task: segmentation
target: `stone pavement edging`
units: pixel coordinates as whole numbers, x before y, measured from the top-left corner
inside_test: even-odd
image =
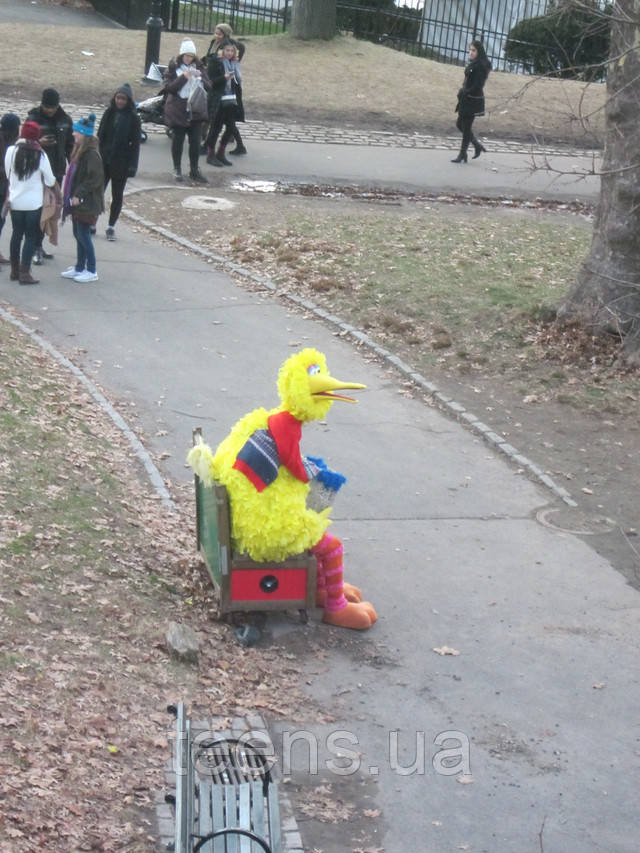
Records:
[[[370,147],[384,147],[410,149],[430,149],[455,150],[459,148],[460,134],[454,134],[445,136],[425,133],[400,133],[393,131],[380,131],[343,127],[328,127],[305,123],[249,120],[243,124],[243,135],[249,139],[282,142],[352,145]],[[586,156],[597,158],[601,156],[601,151],[583,149],[570,145],[551,145],[536,141],[531,143],[487,137],[490,153],[526,154],[530,156]],[[74,119],[92,112],[99,118],[106,108],[107,104],[82,105],[63,102],[63,107]],[[36,105],[32,101],[12,100],[0,98],[0,113],[15,112],[22,118]],[[160,134],[166,131],[165,125],[144,123],[144,130],[148,133]],[[144,96],[152,96],[150,91]]]
[[[146,472],[153,487],[165,507],[172,512],[176,512],[176,506],[170,496],[163,478],[153,461],[149,453],[136,434],[93,382],[85,375],[83,371],[61,353],[49,342],[19,319],[0,306],[0,317],[20,330],[29,337],[36,344],[76,377],[85,387],[95,402],[105,413],[123,434]]]
[[[203,733],[222,739],[238,738],[249,733],[254,736],[264,749],[266,756],[276,756],[275,749],[264,720],[260,715],[254,714],[245,717],[233,717],[231,727],[225,727],[225,718],[213,717],[200,721],[193,721],[191,727],[194,738]],[[165,776],[166,792],[159,792],[156,803],[157,839],[157,853],[166,853],[173,850],[175,829],[174,811],[171,805],[164,800],[165,794],[175,792],[176,776],[173,754],[165,766]],[[283,850],[287,853],[304,853],[302,838],[290,800],[282,782],[282,776],[276,761],[270,764],[270,773],[278,786],[278,797],[280,809]]]
[[[566,489],[560,486],[538,466],[485,424],[474,414],[442,392],[436,385],[428,380],[397,356],[379,345],[365,333],[333,314],[317,306],[311,300],[289,293],[280,293],[272,280],[208,250],[124,208],[121,215],[153,232],[170,240],[180,246],[220,265],[227,271],[260,285],[338,329],[341,335],[350,339],[375,355],[384,363],[397,370],[429,397],[443,410],[484,439],[487,443],[517,466],[552,492],[570,507],[577,507],[577,503]],[[163,185],[132,190],[129,194],[176,188],[173,186]]]

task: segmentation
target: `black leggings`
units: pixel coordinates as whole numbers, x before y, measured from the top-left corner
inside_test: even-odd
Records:
[[[224,148],[233,137],[238,144],[242,144],[242,139],[235,123],[235,107],[220,107],[217,112],[211,125],[207,140],[207,147],[212,150],[223,126],[225,126],[225,130],[220,140],[220,144]]]
[[[112,198],[110,207],[109,220],[109,226],[111,227],[115,225],[119,217],[123,204],[123,196],[127,180],[127,176],[120,173],[113,174],[109,164],[103,163],[105,179],[104,187],[106,188],[111,180],[111,194]]]
[[[472,130],[472,126],[475,116],[473,115],[459,115],[456,124],[457,129],[462,133],[461,152],[463,155],[467,150],[470,143],[476,146],[480,145]]]
[[[172,155],[173,165],[175,169],[180,169],[182,157],[185,135],[189,138],[189,160],[191,173],[198,172],[198,164],[201,140],[201,127],[202,121],[192,122],[188,127],[176,126],[172,127]]]

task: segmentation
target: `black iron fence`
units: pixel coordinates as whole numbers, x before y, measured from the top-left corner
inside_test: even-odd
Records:
[[[520,63],[507,60],[503,52],[509,31],[519,21],[546,14],[554,0],[394,0],[336,0],[338,28],[343,32],[399,50],[443,62],[463,65],[468,60],[468,43],[475,38],[482,39],[494,69],[515,72],[524,70]],[[230,24],[237,35],[266,35],[287,30],[293,0],[90,0],[97,10],[130,28],[144,28],[152,10],[159,14],[167,31],[211,34],[217,23],[223,21]],[[606,7],[607,0],[597,4]]]
[[[103,14],[132,29],[143,29],[154,5],[162,18],[165,29],[178,32],[201,33],[212,33],[217,22],[225,22],[231,25],[234,32],[239,35],[267,35],[285,30],[290,16],[291,0],[159,0],[154,4],[149,0],[91,0],[94,7]]]
[[[340,30],[361,38],[413,54],[448,63],[465,64],[468,58],[468,44],[473,39],[481,39],[495,70],[518,72],[532,69],[523,67],[521,62],[505,58],[505,47],[509,32],[518,22],[547,15],[558,8],[558,2],[553,0],[394,0],[337,0],[337,19]],[[539,27],[537,36],[547,43],[521,42],[542,52],[551,48],[563,50],[556,44],[557,34]],[[610,7],[610,0],[594,0],[593,5],[604,12]]]
[[[372,3],[337,0],[337,17],[339,29],[360,38],[376,42],[415,55],[423,56],[442,62],[463,65],[468,59],[468,44],[474,38],[482,40],[495,70],[520,71],[514,63],[507,62],[503,53],[507,35],[512,26],[520,20],[546,13],[551,0],[406,0],[403,6],[400,0],[392,7],[383,2]]]

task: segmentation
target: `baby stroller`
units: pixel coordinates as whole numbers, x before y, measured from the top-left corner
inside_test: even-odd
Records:
[[[162,90],[159,94],[148,98],[140,102],[136,106],[136,111],[142,123],[164,124],[163,112],[166,95]],[[141,132],[141,142],[146,142],[147,138],[147,134],[143,129]],[[170,128],[165,131],[170,135]]]

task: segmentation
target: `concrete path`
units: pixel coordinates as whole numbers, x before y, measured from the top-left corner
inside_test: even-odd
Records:
[[[257,122],[254,130],[248,122],[246,136],[251,155],[222,170],[205,165],[205,157],[201,158],[201,169],[216,187],[244,177],[307,183],[373,185],[413,191],[472,194],[495,198],[551,199],[569,202],[575,200],[596,203],[599,193],[599,178],[585,175],[594,167],[594,154],[571,151],[561,155],[558,150],[508,146],[501,142],[495,143],[488,154],[466,164],[451,163],[459,142],[455,137],[431,138],[431,147],[398,147],[393,139],[376,140],[375,144],[354,144],[350,142],[301,142],[306,133],[292,126],[290,142],[280,139],[277,128],[271,137]],[[165,183],[171,176],[169,142],[165,134],[152,134],[143,151],[145,179]],[[548,164],[554,171],[542,168]]]
[[[270,630],[296,654],[311,696],[334,708],[335,724],[305,726],[308,736],[290,726],[278,726],[318,743],[319,783],[328,781],[359,808],[382,809],[380,846],[390,853],[411,850],[537,851],[553,852],[635,851],[635,788],[639,758],[638,618],[640,595],[580,540],[538,523],[536,513],[551,497],[502,461],[479,439],[420,400],[399,393],[398,376],[358,352],[321,323],[291,312],[270,297],[247,293],[200,260],[123,225],[117,244],[96,240],[101,282],[82,287],[57,276],[73,259],[70,229],[65,225],[56,259],[40,270],[44,282],[38,287],[18,287],[0,273],[0,304],[18,308],[41,334],[86,371],[106,392],[156,456],[167,480],[190,481],[183,459],[196,424],[214,444],[240,415],[257,405],[274,405],[277,368],[295,346],[314,345],[326,352],[333,373],[368,384],[358,407],[334,406],[325,425],[311,425],[305,432],[304,449],[323,455],[350,479],[336,506],[334,531],[345,540],[348,575],[378,607],[381,620],[366,636],[328,629],[314,620],[308,629],[273,619]],[[323,849],[337,853],[358,847],[343,825],[331,825]],[[291,762],[292,779],[309,783],[309,761],[297,747],[280,758]],[[351,748],[362,755],[349,763],[350,777],[334,775],[324,763]],[[309,651],[308,642],[328,643],[323,664]],[[456,775],[448,775],[442,749],[451,747]],[[445,647],[461,652],[442,656],[432,650]],[[418,760],[414,773],[403,770]]]
[[[100,283],[83,287],[58,277],[74,257],[70,227],[65,225],[56,258],[41,269],[40,287],[19,287],[0,271],[0,306],[23,313],[27,322],[100,385],[155,455],[165,479],[186,482],[192,478],[183,461],[195,425],[215,444],[237,418],[256,405],[274,405],[277,368],[296,346],[315,345],[325,352],[335,375],[367,383],[358,406],[334,406],[325,424],[309,425],[304,434],[304,450],[323,455],[350,479],[336,504],[334,530],[345,542],[347,575],[379,609],[380,621],[365,635],[329,629],[314,618],[307,629],[278,618],[270,621],[270,632],[295,654],[311,697],[333,708],[334,723],[277,724],[274,734],[301,742],[279,754],[295,785],[331,783],[335,795],[356,806],[351,822],[326,825],[321,844],[326,853],[342,853],[363,847],[358,830],[368,820],[380,829],[365,844],[392,853],[415,851],[509,853],[634,853],[638,849],[636,791],[640,759],[640,685],[638,676],[640,595],[582,541],[538,521],[540,510],[554,504],[550,493],[525,479],[478,438],[415,396],[400,393],[399,376],[336,336],[332,329],[264,295],[245,292],[201,260],[121,223],[117,244],[97,239]],[[450,163],[447,150],[393,150],[354,146],[280,143],[255,138],[248,159],[233,170],[246,176],[368,182],[442,190],[596,198],[595,186],[551,184],[524,174],[526,155],[499,151],[461,168]],[[166,140],[159,136],[144,147],[139,185],[167,180],[169,160]],[[301,823],[306,848],[319,847],[319,827]],[[326,645],[320,660],[310,647],[313,643]],[[363,817],[364,809],[382,812],[378,819]],[[317,775],[307,754],[318,758]],[[7,228],[0,249],[7,254]]]
[[[100,14],[90,7],[78,8],[43,2],[39,0],[2,0],[2,8],[0,12],[0,20],[4,23],[10,23],[50,25],[65,27],[118,27],[119,25]]]

